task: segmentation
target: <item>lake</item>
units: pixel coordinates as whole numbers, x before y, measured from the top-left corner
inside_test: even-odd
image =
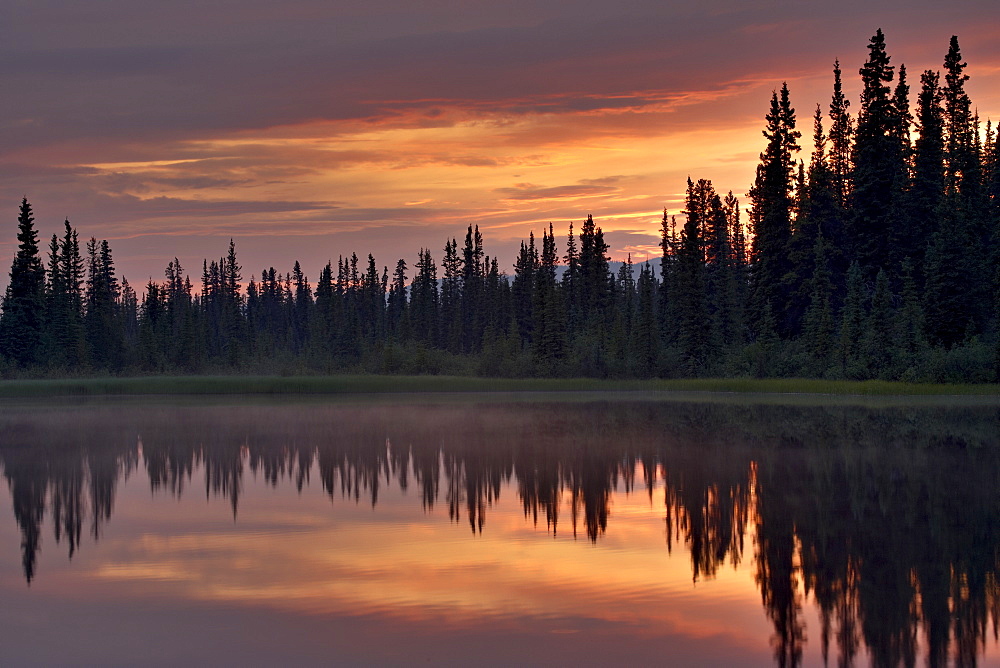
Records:
[[[0,463],[6,483],[0,502],[0,665],[311,665],[349,664],[500,665],[1000,665],[1000,398],[860,398],[839,397],[554,392],[548,394],[388,395],[363,398],[163,398],[87,400],[5,400],[0,410]]]

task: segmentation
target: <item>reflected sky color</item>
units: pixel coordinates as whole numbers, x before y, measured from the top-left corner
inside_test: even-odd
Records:
[[[322,2],[155,2],[144,0],[53,1],[13,0],[1,9],[0,85],[13,93],[0,102],[0,204],[6,200],[11,233],[0,237],[0,258],[12,256],[17,203],[24,194],[34,204],[43,241],[69,217],[83,235],[110,239],[119,270],[136,286],[159,277],[174,255],[196,277],[203,259],[222,256],[230,237],[236,239],[246,279],[270,265],[287,272],[296,258],[313,280],[324,263],[341,255],[374,253],[380,268],[404,257],[412,267],[420,246],[439,254],[447,238],[462,236],[469,223],[481,226],[489,253],[509,272],[519,241],[551,222],[560,236],[591,212],[604,229],[615,259],[656,257],[661,210],[680,211],[686,177],[713,179],[718,190],[743,195],[752,183],[770,92],[787,80],[805,137],[815,103],[829,104],[832,62],[839,57],[857,112],[858,71],[875,28],[884,28],[893,64],[906,63],[913,85],[924,68],[939,69],[951,35],[959,35],[970,73],[969,93],[983,118],[1000,118],[1000,66],[995,3],[984,0],[951,2],[733,2],[514,2]]]
[[[194,625],[186,613],[158,622],[172,628],[159,630],[181,638],[204,634],[202,614],[225,616],[233,608],[262,619],[322,619],[337,624],[342,617],[367,620],[381,630],[383,646],[364,647],[365,637],[349,650],[368,660],[406,660],[406,647],[396,647],[392,638],[417,633],[433,636],[441,644],[463,647],[467,660],[488,664],[537,663],[546,655],[555,660],[572,644],[591,649],[568,650],[585,663],[605,663],[610,656],[652,658],[651,649],[700,662],[707,658],[770,666],[769,625],[760,609],[760,595],[749,568],[722,567],[714,578],[693,582],[689,554],[682,548],[668,554],[664,534],[662,485],[657,485],[652,503],[644,490],[612,495],[612,527],[596,545],[567,529],[555,536],[524,516],[511,485],[505,485],[481,535],[471,533],[465,518],[451,522],[444,507],[424,512],[413,495],[387,488],[374,510],[365,501],[331,499],[313,486],[299,493],[285,480],[276,490],[253,476],[247,478],[235,523],[227,500],[190,491],[179,499],[149,492],[149,479],[139,470],[124,484],[116,501],[115,514],[97,542],[87,540],[71,562],[46,534],[38,569],[43,573],[27,590],[14,572],[19,565],[5,554],[4,597],[18,606],[4,605],[4,643],[52,631],[37,625],[38,617],[76,606],[116,609],[106,622],[111,628],[117,615],[157,617],[160,609],[182,606],[196,611]],[[58,663],[73,655],[52,647],[17,648],[15,658]],[[497,645],[493,655],[478,656],[476,645],[463,643],[465,633],[489,635]],[[300,651],[324,646],[329,640],[318,635],[304,648],[287,647],[286,660],[301,660]],[[523,657],[520,647],[502,645],[538,635],[534,658]],[[0,533],[4,546],[19,544],[14,524],[7,520]],[[0,503],[0,517],[11,517],[9,496]]]
[[[217,663],[306,663],[582,664],[773,665],[780,656],[809,666],[836,660],[847,645],[857,666],[867,664],[873,645],[879,657],[927,657],[933,633],[944,656],[990,665],[1000,660],[994,626],[1000,615],[997,551],[1000,504],[996,499],[998,417],[995,398],[878,403],[744,403],[737,399],[593,401],[593,394],[549,404],[485,397],[475,401],[324,402],[125,402],[15,402],[0,412],[0,461],[7,488],[0,497],[0,660],[6,665],[104,663],[178,664],[196,656]],[[30,574],[24,555],[34,539]]]

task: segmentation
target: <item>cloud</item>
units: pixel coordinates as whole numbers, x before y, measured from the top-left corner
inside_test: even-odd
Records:
[[[511,187],[499,188],[494,191],[506,200],[520,200],[524,201],[535,200],[570,199],[577,199],[607,195],[620,191],[617,187],[609,185],[601,185],[594,183],[583,183],[552,187],[543,187],[528,183],[518,183]]]
[[[386,15],[358,11],[351,24],[369,23],[356,37],[338,24],[338,8],[306,3],[290,14],[263,6],[243,10],[249,20],[211,3],[198,11],[200,27],[192,26],[181,5],[171,11],[138,0],[119,18],[108,10],[121,11],[120,3],[105,3],[100,38],[72,35],[69,47],[56,37],[68,32],[64,23],[24,45],[13,39],[0,53],[0,83],[20,93],[0,103],[6,121],[0,135],[5,144],[14,146],[75,137],[132,137],[205,135],[222,129],[267,127],[319,119],[388,119],[419,106],[431,122],[441,113],[429,101],[495,114],[558,113],[647,108],[699,91],[719,91],[730,82],[761,76],[794,77],[830,60],[830,48],[845,32],[844,21],[834,11],[748,8],[718,12],[716,2],[699,11],[650,3],[633,3],[619,12],[591,10],[569,13],[558,3],[529,13],[519,22],[482,20],[454,25],[430,8],[419,30],[404,22],[408,12],[398,4]],[[54,19],[51,5],[20,12],[28,23]],[[816,30],[827,12],[833,21],[822,33]],[[129,29],[149,37],[138,42]]]

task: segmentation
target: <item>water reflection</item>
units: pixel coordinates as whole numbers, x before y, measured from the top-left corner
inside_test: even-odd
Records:
[[[73,406],[25,404],[0,413],[0,457],[20,535],[23,574],[29,584],[35,579],[45,522],[72,559],[85,534],[98,541],[112,517],[117,491],[141,467],[154,493],[181,498],[203,481],[207,498],[225,497],[237,522],[247,475],[273,486],[293,485],[299,492],[316,481],[332,500],[377,506],[385,489],[411,490],[426,510],[445,504],[449,517],[476,535],[488,532],[491,509],[503,494],[515,493],[526,520],[557,535],[567,532],[598,544],[613,529],[615,492],[645,495],[663,510],[666,551],[685,549],[693,581],[712,580],[724,565],[751,569],[773,631],[770,642],[778,666],[799,665],[806,642],[819,642],[824,660],[850,666],[864,654],[877,665],[973,665],[998,633],[1000,533],[1000,410],[994,405],[809,406],[695,402],[633,401],[623,402],[372,404],[255,404],[208,406],[86,404]],[[805,612],[810,600],[818,608],[819,628],[807,628]]]

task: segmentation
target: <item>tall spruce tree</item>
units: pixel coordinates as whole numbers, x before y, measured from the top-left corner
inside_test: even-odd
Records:
[[[677,269],[679,242],[675,217],[669,215],[665,208],[661,222],[661,235],[660,246],[662,251],[660,269],[659,310],[660,337],[663,344],[669,346],[675,344],[677,339],[677,298],[678,292]]]
[[[542,250],[534,284],[533,307],[533,318],[534,332],[532,353],[537,372],[541,375],[557,375],[561,372],[566,346],[565,315],[556,275],[558,257],[553,229],[550,222],[548,231],[543,230]]]
[[[739,346],[746,342],[746,310],[748,298],[748,256],[745,232],[740,216],[739,201],[730,190],[723,202],[723,206],[730,230],[731,248],[731,261],[725,288],[726,292],[724,300],[730,316],[725,337],[726,345]]]
[[[484,259],[483,238],[478,227],[469,225],[462,253],[462,307],[463,339],[466,352],[477,352],[481,345],[487,315],[482,310],[486,279],[487,267]]]
[[[981,191],[979,160],[971,103],[964,86],[969,77],[963,72],[967,65],[962,59],[957,38],[952,36],[945,60],[945,84],[942,89],[945,168],[944,173],[944,193],[936,211],[936,228],[931,235],[924,265],[925,278],[924,309],[927,332],[932,342],[950,347],[964,339],[967,333],[981,327],[987,316],[988,292],[981,278],[987,272],[985,259],[987,246],[983,212],[979,198]]]
[[[411,290],[410,305],[410,321],[411,331],[417,340],[428,345],[434,345],[437,339],[438,308],[439,296],[437,281],[437,268],[429,249],[421,249],[418,255],[418,261],[416,265],[416,273]]]
[[[682,229],[677,261],[677,294],[678,342],[684,359],[685,371],[688,375],[697,375],[703,371],[707,360],[710,330],[706,303],[704,245],[703,240],[704,218],[708,212],[708,194],[712,185],[704,179],[695,184],[689,177],[687,190],[686,221]]]
[[[408,268],[404,259],[400,258],[397,262],[393,275],[387,298],[387,327],[389,334],[394,340],[406,339],[407,283],[406,273]]]
[[[303,271],[298,260],[295,260],[292,271],[292,282],[294,289],[292,315],[291,319],[292,325],[292,343],[295,351],[299,352],[305,349],[309,333],[309,326],[313,304],[312,289],[307,277]]]
[[[463,313],[462,309],[463,297],[463,261],[457,251],[457,240],[453,238],[446,242],[442,264],[443,275],[441,283],[440,300],[441,321],[440,329],[444,344],[447,349],[456,353],[461,352],[463,348]]]
[[[87,344],[91,362],[97,369],[119,370],[123,364],[124,341],[119,310],[120,289],[108,241],[103,239],[99,244],[93,236],[87,244],[86,314],[84,321]]]
[[[827,138],[823,130],[821,109],[818,104],[814,117],[813,149],[801,206],[789,247],[790,251],[791,272],[787,275],[789,302],[787,311],[790,331],[797,334],[801,329],[806,310],[813,299],[813,273],[816,268],[815,255],[818,241],[821,236],[825,239],[822,247],[827,270],[831,272],[828,280],[834,281],[838,279],[833,272],[839,270],[841,280],[846,271],[840,245],[843,241],[843,211],[839,201],[835,177],[829,165],[826,152]]]
[[[763,310],[769,303],[778,323],[779,333],[787,332],[786,310],[788,288],[784,278],[791,268],[789,257],[789,244],[791,239],[794,177],[794,153],[800,150],[797,141],[802,134],[796,130],[795,110],[791,107],[787,84],[783,84],[780,93],[773,92],[769,111],[765,117],[766,126],[762,133],[768,141],[765,151],[761,153],[755,182],[749,194],[752,203],[751,222],[754,236],[751,263],[751,322],[762,322]]]
[[[8,285],[4,296],[0,318],[0,354],[22,367],[30,366],[39,362],[39,356],[44,313],[45,270],[40,256],[32,209],[25,196],[20,205],[17,236],[18,248],[11,266]]]
[[[581,228],[579,237],[580,243],[580,283],[581,316],[584,324],[588,329],[595,330],[605,325],[611,298],[611,277],[609,269],[609,258],[607,254],[609,247],[605,242],[602,229],[594,222],[592,215],[588,215]]]
[[[535,326],[534,302],[535,284],[540,263],[533,232],[529,236],[529,240],[526,245],[522,240],[514,269],[514,274],[511,290],[513,302],[514,318],[522,344],[529,347],[532,343]]]
[[[854,126],[849,112],[850,102],[843,92],[842,75],[838,59],[834,66],[834,79],[833,92],[829,112],[831,122],[829,135],[830,145],[829,159],[831,176],[838,202],[842,208],[847,205],[850,193],[851,176],[853,167],[851,154]]]
[[[48,279],[46,291],[46,317],[45,321],[46,357],[49,365],[75,367],[84,362],[86,356],[83,329],[83,302],[82,293],[84,265],[80,252],[78,234],[66,219],[64,235],[61,240],[54,234],[50,244]]]
[[[908,235],[906,235],[910,265],[915,272],[916,278],[921,285],[924,274],[924,259],[928,243],[935,230],[935,225],[945,187],[944,115],[941,90],[939,86],[939,74],[931,70],[925,70],[921,76],[921,88],[918,97],[916,120],[919,135],[914,144],[913,169],[913,180],[908,196]]]
[[[957,36],[952,36],[944,62],[945,82],[942,92],[945,110],[946,172],[946,190],[950,195],[978,188],[979,184],[972,176],[978,172],[978,153],[975,149],[975,138],[971,101],[965,89],[965,83],[970,78],[964,71],[968,63],[963,62]]]
[[[912,183],[911,170],[913,149],[911,141],[910,130],[914,119],[910,109],[908,84],[905,65],[900,64],[892,101],[895,119],[892,130],[894,141],[893,145],[898,147],[900,158],[897,162],[893,188],[887,216],[888,232],[888,247],[883,267],[887,268],[886,278],[896,287],[900,285],[902,262],[913,255],[913,232],[909,226],[908,198]]]
[[[581,283],[580,274],[579,251],[572,221],[568,228],[566,254],[563,259],[565,263],[566,269],[562,277],[562,290],[566,311],[566,318],[568,334],[572,335],[579,326],[581,313],[580,298]]]
[[[896,254],[892,243],[906,232],[897,230],[901,219],[893,210],[900,205],[906,171],[901,126],[903,115],[896,107],[889,84],[894,80],[894,68],[886,51],[884,36],[880,28],[870,40],[868,60],[860,70],[863,86],[853,154],[854,162],[851,204],[852,214],[848,219],[848,239],[852,256],[859,262],[864,276],[872,281],[880,268],[886,267],[892,272],[899,268],[891,265]]]

